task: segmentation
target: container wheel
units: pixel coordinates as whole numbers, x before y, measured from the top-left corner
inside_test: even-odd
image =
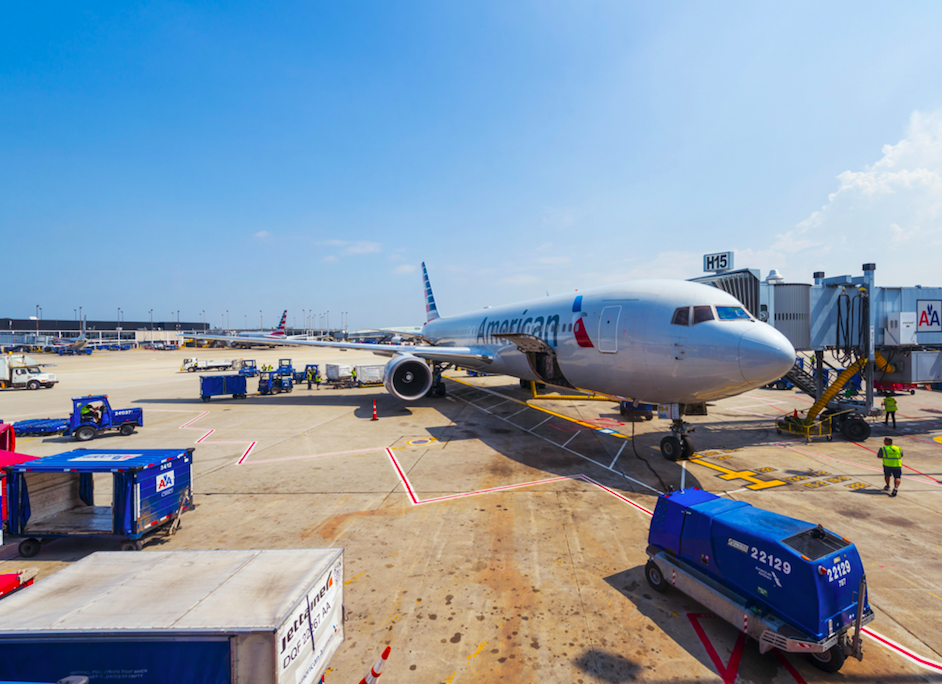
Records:
[[[663,456],[668,460],[675,461],[681,459],[683,450],[679,439],[672,435],[664,437],[661,441],[660,448]]]
[[[203,402],[209,402],[211,398],[210,396],[202,396],[201,398]]]
[[[21,556],[25,558],[30,558],[36,556],[39,552],[41,548],[41,544],[40,540],[33,538],[29,538],[20,542],[18,549]]]
[[[142,550],[143,546],[143,542],[140,540],[126,540],[122,542],[120,547],[122,551],[138,551]]]
[[[658,565],[653,561],[649,560],[645,567],[645,574],[647,581],[651,588],[660,593],[664,593],[667,590],[668,586],[664,577]]]
[[[811,653],[806,656],[810,663],[821,670],[830,673],[836,673],[841,669],[844,663],[846,656],[844,651],[843,644],[839,643],[822,653]]]
[[[129,436],[134,432],[135,426],[133,423],[126,423],[120,426],[120,434],[123,436]]]
[[[75,439],[78,441],[89,441],[95,438],[97,434],[95,428],[86,425],[79,428],[75,433]]]

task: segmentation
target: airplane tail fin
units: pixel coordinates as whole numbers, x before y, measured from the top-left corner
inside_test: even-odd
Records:
[[[280,323],[277,329],[271,333],[272,336],[281,337],[286,337],[286,320],[287,310],[284,310]]]
[[[425,263],[422,261],[422,268],[425,294],[427,318],[427,322],[440,318],[436,305]]]

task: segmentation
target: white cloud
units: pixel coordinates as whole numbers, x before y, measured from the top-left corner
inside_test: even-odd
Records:
[[[323,263],[333,263],[339,261],[339,257],[335,255],[330,255],[323,257],[320,261]]]
[[[526,274],[522,273],[520,274],[511,275],[501,279],[500,282],[508,285],[517,286],[529,285],[541,281],[538,277],[531,274]]]
[[[365,241],[358,241],[342,250],[346,254],[354,254],[377,253],[382,251],[382,246],[380,243]]]
[[[416,265],[408,264],[400,264],[394,268],[392,272],[397,275],[408,274],[414,273],[417,269]]]
[[[563,256],[556,256],[554,257],[544,257],[537,259],[538,263],[546,265],[561,265],[570,263],[570,258]]]
[[[347,241],[336,239],[332,239],[324,241],[319,244],[330,246],[343,246],[351,244]]]
[[[255,239],[263,240],[268,238],[272,235],[267,231],[263,230],[254,234]]]
[[[905,137],[894,145],[883,145],[881,159],[859,171],[846,170],[837,176],[839,183],[837,190],[829,194],[827,203],[789,231],[778,236],[771,249],[804,271],[822,269],[834,275],[847,272],[867,260],[877,261],[882,285],[900,285],[939,280],[932,255],[942,242],[942,110],[927,114],[913,112]],[[795,273],[794,277],[806,278],[809,274]]]

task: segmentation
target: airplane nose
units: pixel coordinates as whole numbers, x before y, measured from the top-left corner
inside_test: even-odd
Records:
[[[795,349],[785,336],[767,324],[760,323],[755,328],[744,333],[741,338],[739,348],[739,361],[741,372],[746,382],[763,385],[783,377],[794,366],[796,355]]]

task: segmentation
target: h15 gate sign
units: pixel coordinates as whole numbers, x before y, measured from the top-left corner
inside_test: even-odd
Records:
[[[716,272],[730,270],[733,268],[733,252],[724,252],[722,253],[706,254],[703,258],[703,268],[705,272]]]

